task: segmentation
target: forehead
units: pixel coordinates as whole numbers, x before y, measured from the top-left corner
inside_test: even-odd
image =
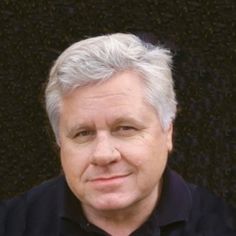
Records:
[[[147,105],[148,107],[151,105],[146,104],[144,100],[144,84],[141,77],[137,73],[128,71],[115,75],[111,79],[99,84],[95,84],[78,88],[73,91],[65,96],[62,101],[61,111],[61,115],[79,116],[85,118],[92,115],[99,117],[101,113],[105,113],[111,117],[114,116],[118,117],[126,115],[129,116],[135,112],[141,112]]]
[[[62,104],[78,102],[83,103],[96,103],[105,100],[109,100],[115,102],[125,97],[129,98],[138,99],[143,98],[144,92],[144,83],[141,78],[136,72],[130,71],[124,71],[126,72],[119,73],[114,76],[110,79],[105,81],[77,88],[64,96],[62,100]]]

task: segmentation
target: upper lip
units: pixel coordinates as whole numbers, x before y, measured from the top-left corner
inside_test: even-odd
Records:
[[[105,176],[98,176],[90,179],[90,181],[97,181],[102,180],[100,181],[105,180],[111,180],[112,179],[125,177],[129,175],[129,173],[127,174],[120,174]]]

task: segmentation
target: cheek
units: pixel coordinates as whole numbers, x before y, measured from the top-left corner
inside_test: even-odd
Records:
[[[66,176],[70,176],[79,177],[83,174],[89,164],[89,156],[87,151],[83,149],[79,149],[73,146],[73,147],[70,145],[63,145],[62,144],[60,153],[61,157],[61,163]]]
[[[152,157],[153,149],[150,144],[146,140],[146,142],[141,138],[137,138],[139,139],[131,140],[127,140],[124,142],[120,143],[118,149],[120,152],[123,158],[131,165],[139,169],[140,168],[147,162],[149,161],[150,163],[150,158]]]
[[[138,169],[152,169],[156,168],[158,169],[162,169],[162,166],[166,164],[168,153],[168,149],[164,137],[154,137],[150,136],[145,138],[141,137],[131,142],[125,142],[121,149],[122,154],[131,165],[134,166]]]

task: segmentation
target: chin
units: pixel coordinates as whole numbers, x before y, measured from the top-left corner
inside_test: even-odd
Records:
[[[106,211],[119,210],[126,208],[132,205],[133,203],[132,199],[128,198],[130,197],[112,196],[106,197],[108,196],[104,197],[100,197],[96,199],[95,200],[95,201],[90,202],[90,204],[94,209]]]

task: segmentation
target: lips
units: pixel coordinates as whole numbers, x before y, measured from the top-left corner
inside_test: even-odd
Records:
[[[91,179],[90,182],[103,182],[115,180],[124,178],[130,175],[131,174],[119,174],[119,175],[103,176],[99,176]]]

